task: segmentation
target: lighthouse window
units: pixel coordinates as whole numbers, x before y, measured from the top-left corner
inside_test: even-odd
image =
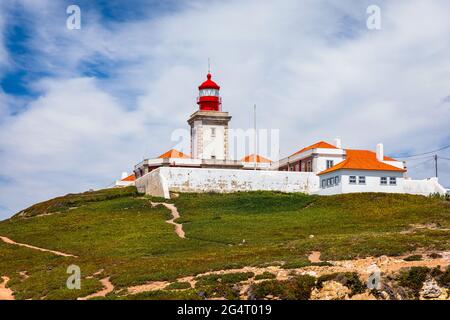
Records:
[[[216,89],[204,89],[200,90],[200,96],[219,96],[219,91]]]

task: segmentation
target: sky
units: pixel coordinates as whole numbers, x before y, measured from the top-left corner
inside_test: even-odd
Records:
[[[205,80],[210,57],[213,79],[220,85],[224,109],[232,115],[231,128],[244,130],[253,127],[253,104],[257,105],[258,128],[280,131],[279,156],[285,156],[320,140],[331,141],[340,136],[344,148],[361,148],[375,150],[376,143],[383,142],[386,155],[407,158],[410,177],[421,179],[434,176],[432,153],[421,154],[450,146],[450,2],[446,0],[370,1],[359,0],[203,1],[106,1],[2,0],[0,4],[0,221],[34,203],[60,195],[107,187],[145,157],[154,157],[179,144],[172,133],[188,127],[186,120],[197,108],[198,85]],[[450,147],[437,152],[440,183],[450,188]],[[377,5],[381,11],[381,30],[371,30],[366,26],[368,5]],[[66,8],[74,3],[81,9],[81,29],[68,29]]]

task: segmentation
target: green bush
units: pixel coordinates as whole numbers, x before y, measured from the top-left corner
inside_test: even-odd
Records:
[[[426,267],[413,267],[406,271],[402,271],[397,279],[400,286],[406,287],[412,290],[414,297],[417,299],[419,296],[420,291],[427,276],[431,270]]]
[[[305,267],[310,266],[312,265],[310,261],[305,259],[300,259],[298,260],[294,260],[286,262],[282,267],[284,269],[296,269]]]
[[[405,261],[418,261],[422,260],[422,255],[412,255],[410,256],[409,256],[403,259]]]
[[[447,266],[446,270],[437,278],[437,282],[442,286],[447,287],[445,288],[450,288],[450,266]]]
[[[238,287],[233,284],[219,283],[213,284],[215,285],[210,285],[202,286],[198,288],[196,287],[198,295],[206,299],[215,298],[224,298],[228,300],[235,300],[239,299],[239,291]]]
[[[255,273],[251,272],[242,272],[240,273],[217,274],[202,276],[196,278],[197,282],[196,286],[213,285],[217,283],[236,283],[247,280],[253,277]]]
[[[187,289],[191,288],[191,284],[187,282],[174,282],[165,287],[165,290],[174,290]]]
[[[266,281],[256,284],[252,285],[252,292],[255,299],[263,299],[269,295],[285,300],[307,300],[310,298],[311,292],[315,284],[315,278],[311,276],[307,275],[300,275],[288,280],[282,281],[272,280]]]
[[[256,275],[254,279],[257,280],[268,279],[272,279],[276,278],[276,275],[270,272],[266,272],[268,271],[261,273],[263,274]]]
[[[264,299],[266,296],[271,295],[275,297],[279,297],[281,298],[286,290],[286,281],[271,280],[267,281],[264,281],[260,283],[252,285],[252,293],[255,299]]]

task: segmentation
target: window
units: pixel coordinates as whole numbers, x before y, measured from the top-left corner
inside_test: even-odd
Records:
[[[381,177],[380,180],[380,184],[383,185],[387,185],[387,177]]]
[[[334,179],[334,184],[337,185],[339,184],[339,176],[336,176]]]
[[[392,185],[396,185],[397,184],[396,179],[396,177],[390,177],[389,180],[389,184]]]
[[[350,176],[349,179],[349,183],[352,184],[356,184],[356,176]]]
[[[332,160],[327,160],[326,163],[326,169],[328,169],[334,166],[334,161]]]
[[[312,162],[310,159],[308,162],[307,160],[306,167],[306,171],[308,172],[312,172]]]
[[[214,138],[215,138],[216,134],[216,128],[211,128],[211,137]]]
[[[366,177],[364,176],[359,176],[358,179],[358,183],[361,184],[366,184]]]
[[[201,89],[199,93],[200,97],[205,96],[219,96],[219,91],[215,89]]]

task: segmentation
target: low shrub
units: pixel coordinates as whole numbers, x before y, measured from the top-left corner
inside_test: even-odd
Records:
[[[413,267],[408,270],[401,272],[397,279],[399,285],[407,288],[411,289],[415,298],[419,298],[419,294],[425,280],[427,276],[431,270],[426,267]]]
[[[315,278],[311,276],[307,275],[301,275],[291,279],[283,281],[271,280],[261,282],[252,286],[252,293],[255,299],[263,299],[269,295],[285,300],[307,300],[310,298],[311,292],[315,284]]]
[[[409,256],[403,259],[405,261],[418,261],[422,260],[422,255],[412,255],[410,256]]]
[[[270,272],[266,272],[268,271],[261,273],[263,274],[256,275],[254,279],[257,280],[268,279],[272,279],[276,278],[276,275]]]
[[[191,284],[187,282],[174,282],[163,288],[166,290],[176,290],[187,289],[191,288]]]

